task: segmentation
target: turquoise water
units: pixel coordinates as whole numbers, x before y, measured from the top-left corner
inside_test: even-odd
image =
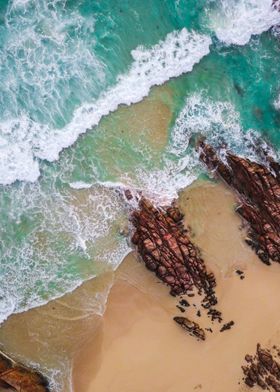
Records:
[[[203,172],[191,143],[195,135],[203,134],[215,145],[225,141],[235,152],[254,157],[253,143],[258,136],[271,145],[277,157],[280,147],[280,93],[279,68],[280,40],[272,26],[280,23],[280,15],[270,7],[270,0],[177,0],[131,1],[55,0],[0,0],[0,7],[0,213],[0,321],[12,314],[38,305],[72,290],[84,281],[107,269],[116,268],[130,248],[121,233],[127,224],[127,213],[122,200],[115,190],[116,186],[127,186],[138,189],[157,200],[166,201],[174,197],[179,189],[189,184]],[[150,93],[143,109],[123,108],[142,100]],[[164,115],[169,116],[165,123],[160,122]]]

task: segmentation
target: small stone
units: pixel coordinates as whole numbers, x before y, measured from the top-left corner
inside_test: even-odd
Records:
[[[185,309],[182,307],[178,305],[175,306],[183,313],[185,312]]]
[[[223,325],[221,329],[220,328],[220,332],[221,332],[231,329],[234,324],[234,321],[231,321]]]

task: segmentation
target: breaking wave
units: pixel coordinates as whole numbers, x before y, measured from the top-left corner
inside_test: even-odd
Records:
[[[220,0],[215,3],[215,9],[210,11],[209,14],[210,24],[214,31],[218,39],[228,45],[234,44],[239,45],[244,45],[249,42],[252,35],[257,35],[280,23],[280,12],[272,6],[272,0]]]
[[[140,46],[131,52],[133,61],[127,74],[118,76],[117,84],[102,94],[92,103],[85,103],[75,110],[71,120],[62,128],[57,128],[34,121],[25,113],[18,118],[8,119],[0,124],[0,183],[9,184],[17,180],[35,181],[38,177],[40,172],[38,159],[53,161],[58,159],[61,150],[72,145],[80,135],[99,123],[102,117],[117,109],[120,104],[128,105],[140,101],[147,95],[152,86],[162,84],[171,78],[191,71],[194,65],[200,61],[202,57],[208,54],[211,41],[210,37],[193,32],[189,32],[184,28],[179,31],[174,31],[166,36],[164,40],[149,49]],[[52,77],[50,76],[52,65],[43,63],[43,68],[35,72],[35,76],[42,71],[47,75],[43,85],[39,84],[38,89],[44,89]],[[94,56],[91,59],[97,72],[102,68]],[[33,70],[36,61],[35,57],[27,60],[34,61],[29,67]],[[59,35],[52,40],[65,40]],[[85,60],[82,55],[79,61],[84,62]],[[42,61],[46,60],[42,52]]]

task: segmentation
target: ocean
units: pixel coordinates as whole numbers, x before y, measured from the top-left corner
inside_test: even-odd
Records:
[[[226,143],[236,153],[256,159],[254,145],[260,141],[271,146],[278,160],[280,149],[280,81],[279,76],[280,32],[280,13],[273,9],[270,0],[132,0],[128,1],[108,0],[0,0],[0,7],[0,307],[0,322],[11,315],[41,305],[72,291],[86,281],[106,271],[115,270],[130,250],[123,232],[127,229],[127,210],[116,189],[127,188],[138,190],[159,203],[171,201],[180,190],[206,174],[194,148],[195,138],[201,135],[216,146]]]

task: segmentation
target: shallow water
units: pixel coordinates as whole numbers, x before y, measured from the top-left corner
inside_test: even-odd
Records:
[[[169,201],[182,189],[204,173],[193,147],[194,138],[202,133],[214,145],[225,142],[236,152],[254,158],[254,145],[258,137],[273,145],[275,155],[279,157],[280,92],[279,63],[280,42],[276,31],[269,28],[280,23],[280,15],[270,7],[270,0],[187,0],[146,2],[134,0],[128,2],[80,0],[2,0],[0,4],[0,207],[0,322],[12,314],[40,305],[71,291],[88,279],[116,268],[130,249],[122,234],[127,228],[127,211],[115,188],[120,186],[143,190],[145,194],[161,203]]]

